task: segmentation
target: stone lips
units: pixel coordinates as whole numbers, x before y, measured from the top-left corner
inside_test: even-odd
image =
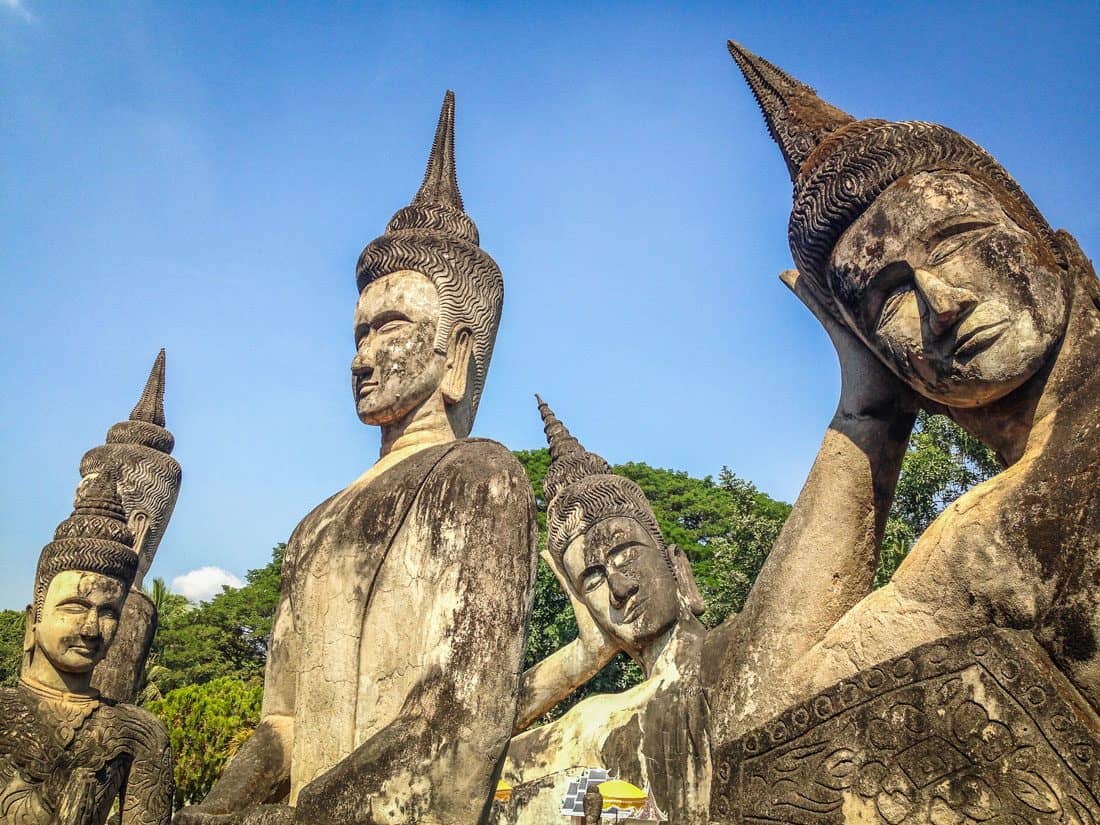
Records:
[[[861,672],[795,706],[716,753],[711,813],[713,823],[787,822],[797,825],[845,822],[849,811],[862,805],[878,822],[913,825],[931,816],[966,812],[983,821],[996,814],[1023,816],[1005,822],[1100,822],[1100,717],[1057,670],[1031,637],[991,627],[982,631],[938,640]]]

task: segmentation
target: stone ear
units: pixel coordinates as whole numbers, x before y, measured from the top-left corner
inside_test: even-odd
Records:
[[[699,616],[705,612],[706,605],[693,573],[690,563],[685,553],[676,545],[669,545],[667,550],[682,595],[688,607],[694,615]]]
[[[446,370],[442,387],[444,398],[449,404],[456,404],[464,399],[467,391],[469,374],[471,369],[473,337],[472,332],[468,327],[458,327],[452,336],[448,348]]]
[[[138,508],[131,511],[129,518],[129,525],[133,538],[133,552],[140,557],[149,533],[150,523],[149,515],[144,509]]]
[[[21,668],[23,672],[27,671],[31,663],[35,647],[34,624],[34,605],[32,604],[27,606],[24,612],[25,627],[22,652],[21,664]]]

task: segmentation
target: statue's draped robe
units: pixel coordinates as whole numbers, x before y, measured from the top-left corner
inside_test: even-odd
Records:
[[[122,825],[168,825],[171,816],[172,772],[170,748],[163,727],[151,714],[139,708],[20,685],[0,692],[0,825],[104,825],[115,801],[121,794]]]
[[[658,674],[622,693],[597,695],[583,700],[555,721],[516,736],[509,746],[503,777],[514,787],[510,803],[495,806],[493,825],[538,825],[556,821],[569,784],[587,768],[605,768],[615,777],[649,790],[654,803],[675,823],[682,825],[706,825],[709,800],[711,739],[707,698],[698,678],[697,661],[679,665],[669,664]]]
[[[535,557],[532,492],[522,467],[504,447],[491,441],[464,440],[419,450],[375,476],[369,474],[320,505],[302,521],[289,542],[284,563],[282,596],[275,620],[265,688],[264,713],[291,716],[294,721],[290,802],[295,804],[304,786],[338,764],[341,791],[328,796],[347,794],[348,821],[474,822],[491,796],[495,774],[515,718],[525,625],[533,591]]]

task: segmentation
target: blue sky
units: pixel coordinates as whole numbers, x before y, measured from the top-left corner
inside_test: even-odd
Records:
[[[932,120],[952,126],[985,146],[1015,175],[1052,223],[1073,231],[1089,255],[1100,253],[1097,174],[1100,7],[1093,3],[708,3],[412,4],[54,3],[0,0],[0,336],[0,454],[0,607],[20,607],[29,599],[36,555],[69,510],[80,456],[130,411],[157,348],[168,347],[167,414],[185,476],[178,507],[151,574],[168,579],[212,565],[238,574],[261,564],[308,510],[361,473],[377,455],[378,435],[354,415],[349,378],[357,254],[416,191],[443,91],[456,90],[459,177],[467,205],[507,282],[504,318],[475,433],[520,449],[543,445],[532,392],[541,392],[585,444],[615,462],[640,460],[705,476],[727,465],[779,499],[795,498],[836,401],[839,374],[825,335],[775,278],[791,262],[784,235],[791,191],[784,167],[724,46],[730,37],[774,61],[856,116]]]

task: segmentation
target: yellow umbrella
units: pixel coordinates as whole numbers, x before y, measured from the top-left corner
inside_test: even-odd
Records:
[[[613,806],[620,808],[636,807],[645,803],[649,795],[645,791],[626,781],[614,779],[606,781],[599,784],[598,788],[603,798],[603,806],[605,810]]]
[[[504,803],[507,803],[510,799],[513,789],[511,785],[503,780],[498,781],[494,795],[494,800]]]

